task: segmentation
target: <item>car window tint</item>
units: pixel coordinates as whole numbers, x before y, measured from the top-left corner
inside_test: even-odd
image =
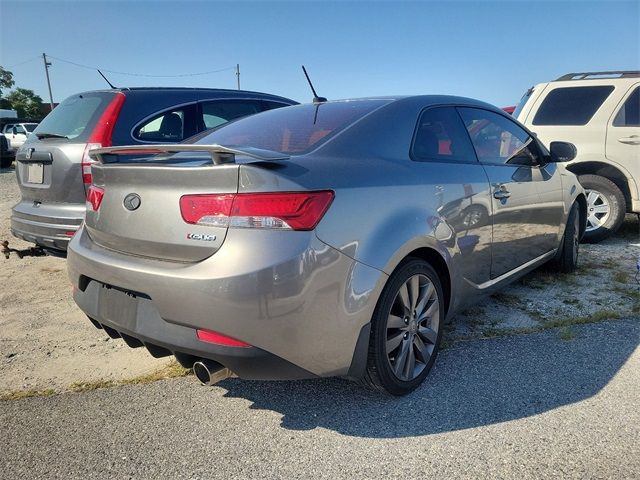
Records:
[[[163,113],[145,122],[134,130],[134,137],[143,141],[162,142],[177,142],[184,139],[184,123],[185,113],[184,109],[174,109]]]
[[[613,126],[640,126],[640,87],[637,87],[625,102],[618,112],[613,122]]]
[[[266,100],[262,100],[261,102],[263,106],[263,110],[268,110],[285,107],[291,105],[280,102]]]
[[[614,86],[603,86],[573,87],[557,88],[551,91],[546,97],[540,106],[533,120],[533,125],[584,125],[588,123],[598,109],[614,89]]]
[[[39,124],[25,124],[25,127],[28,132],[33,132],[37,126]]]
[[[472,142],[477,156],[480,162],[490,164],[503,164],[532,165],[539,162],[540,152],[534,139],[527,132],[514,122],[502,115],[487,110],[475,108],[458,108],[459,111]]]
[[[15,128],[15,133],[18,134],[25,134],[26,132],[23,126],[19,125],[16,125]]]
[[[11,132],[14,125],[15,124],[7,124],[6,126],[5,124],[4,131],[5,133],[10,132]]]
[[[232,120],[257,113],[262,111],[261,105],[256,101],[223,101],[207,102],[202,104],[202,113],[204,128],[208,129],[217,127]]]
[[[450,107],[437,107],[425,110],[420,116],[415,133],[411,151],[411,159],[423,161],[457,161],[462,162],[477,161],[474,151],[464,126],[454,108]]]
[[[376,99],[372,100],[342,101],[316,104],[299,105],[271,110],[247,117],[215,130],[196,137],[189,141],[195,143],[246,146],[289,154],[301,154],[313,150],[364,116],[388,103],[391,100]]]

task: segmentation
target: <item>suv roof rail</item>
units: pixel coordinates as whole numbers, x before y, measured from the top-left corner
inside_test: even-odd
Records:
[[[572,73],[566,74],[556,79],[556,81],[581,80],[590,79],[613,78],[627,78],[640,77],[640,71],[605,71],[601,72],[592,72]]]

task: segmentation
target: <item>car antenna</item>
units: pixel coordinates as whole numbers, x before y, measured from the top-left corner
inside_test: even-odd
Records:
[[[114,86],[99,69],[96,69],[98,72],[102,77],[108,84],[112,89],[116,89],[118,88]]]
[[[327,102],[327,98],[318,96],[308,75],[306,69],[304,65],[302,65],[302,68],[306,78],[312,91],[314,96],[313,101],[313,103],[322,103]]]

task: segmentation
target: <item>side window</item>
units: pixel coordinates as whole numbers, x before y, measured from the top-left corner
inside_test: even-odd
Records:
[[[6,124],[4,128],[4,133],[11,133],[14,126],[14,124]]]
[[[185,138],[185,109],[174,109],[163,113],[145,122],[134,130],[134,137],[143,141],[158,142],[179,142]]]
[[[263,110],[258,101],[244,100],[224,100],[222,101],[215,101],[202,103],[202,120],[204,124],[204,129],[209,129],[217,127],[232,120],[257,113]]]
[[[541,162],[541,154],[534,138],[513,121],[497,113],[477,108],[458,108],[460,114],[468,132],[478,158],[482,163],[498,165],[508,164],[519,165],[535,165]]]
[[[640,126],[640,88],[638,86],[625,102],[618,112],[613,122],[613,126]]]
[[[427,109],[420,114],[411,149],[411,159],[422,161],[444,161],[477,162],[473,149],[460,118],[453,107],[436,107]]]
[[[551,91],[546,97],[538,109],[533,121],[533,125],[586,125],[614,89],[614,86],[599,86],[557,88]]]
[[[19,125],[15,125],[15,133],[18,134],[26,134],[26,132],[23,126]]]

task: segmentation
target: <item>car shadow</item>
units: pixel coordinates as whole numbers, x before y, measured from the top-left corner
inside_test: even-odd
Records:
[[[242,398],[253,402],[250,408],[270,410],[282,414],[281,427],[293,430],[308,430],[321,427],[350,436],[374,438],[395,438],[427,435],[476,427],[525,418],[592,397],[604,388],[638,346],[640,335],[640,322],[629,320],[587,325],[575,328],[575,338],[569,341],[560,339],[557,331],[463,343],[443,351],[426,382],[412,394],[398,398],[375,392],[342,379],[326,379],[290,382],[269,382],[229,379],[219,384],[226,392],[225,397]]]

